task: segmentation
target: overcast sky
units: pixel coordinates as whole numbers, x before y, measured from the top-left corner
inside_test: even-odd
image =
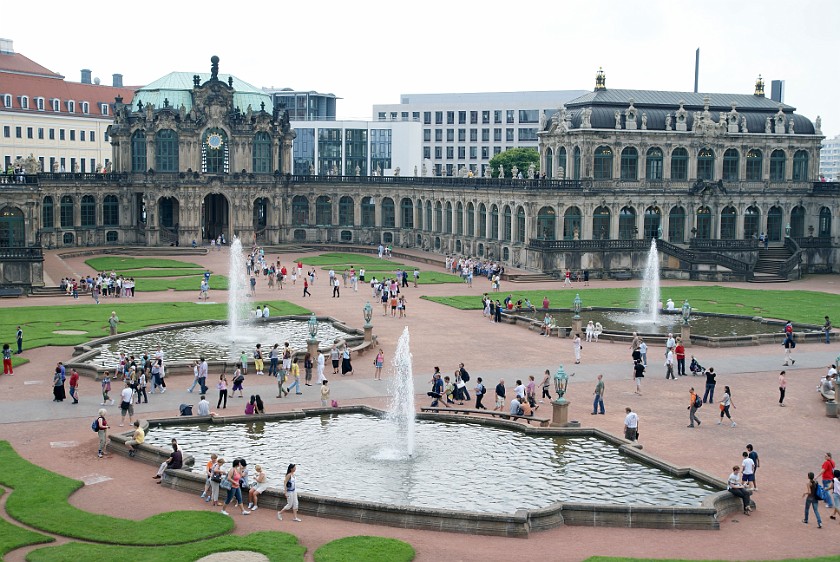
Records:
[[[400,93],[417,93],[593,89],[596,69],[604,67],[608,88],[692,91],[695,49],[700,46],[700,92],[752,93],[757,74],[765,76],[768,97],[772,78],[786,80],[785,101],[811,120],[821,114],[824,135],[840,135],[840,80],[836,72],[840,43],[840,3],[835,0],[759,1],[601,0],[597,2],[430,0],[293,1],[209,0],[199,3],[88,0],[74,5],[54,0],[42,0],[34,12],[11,3],[0,18],[0,37],[12,39],[16,51],[77,82],[82,68],[88,68],[107,85],[113,73],[123,73],[125,85],[143,85],[171,71],[209,72],[211,54],[220,56],[220,72],[230,73],[258,87],[286,87],[337,94],[339,118],[370,118],[373,103],[398,103]]]

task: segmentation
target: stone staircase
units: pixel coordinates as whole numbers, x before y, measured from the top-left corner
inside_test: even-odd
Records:
[[[509,274],[505,273],[505,281],[516,283],[530,283],[545,282],[558,281],[558,279],[551,275],[543,273],[515,273]]]
[[[42,287],[34,287],[28,297],[46,297],[63,296],[67,294],[63,291],[60,287],[56,286],[46,286]]]
[[[766,249],[760,249],[758,259],[754,266],[752,279],[750,281],[754,283],[772,283],[787,282],[788,278],[780,273],[784,264],[792,255],[790,251],[784,246],[779,246]]]

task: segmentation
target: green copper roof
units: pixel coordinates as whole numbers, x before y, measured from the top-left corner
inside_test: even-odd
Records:
[[[188,112],[192,107],[193,76],[197,73],[202,84],[210,79],[210,73],[172,72],[137,90],[132,103],[136,107],[138,101],[142,101],[144,105],[151,103],[157,108],[163,107],[165,98],[171,107],[178,108],[183,104]],[[273,108],[271,95],[232,75],[233,80],[234,96],[234,103],[242,112],[247,111],[249,104],[254,112],[260,111],[260,104],[264,102],[266,111],[271,112]],[[230,74],[219,74],[219,80],[227,84]]]

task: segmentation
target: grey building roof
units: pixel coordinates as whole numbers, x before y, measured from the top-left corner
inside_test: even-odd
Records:
[[[139,100],[146,104],[151,103],[158,108],[163,107],[164,100],[168,100],[170,107],[178,108],[183,104],[188,112],[192,107],[193,76],[198,75],[202,84],[210,79],[211,73],[172,72],[135,91],[133,102],[134,106]],[[259,111],[261,102],[265,103],[266,111],[272,111],[273,103],[271,95],[234,76],[220,73],[218,77],[220,81],[227,83],[229,77],[233,78],[234,98],[234,105],[244,112],[250,104],[253,111]]]

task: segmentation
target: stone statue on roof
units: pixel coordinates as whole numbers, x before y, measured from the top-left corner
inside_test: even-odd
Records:
[[[619,111],[615,110],[614,114],[615,122],[615,129],[621,129],[621,116]]]
[[[670,112],[666,113],[665,122],[665,130],[667,131],[671,131],[672,129],[672,118]]]
[[[527,173],[527,178],[530,179],[534,179],[535,177],[535,165],[532,161],[528,166]]]
[[[646,112],[642,112],[641,123],[641,129],[643,130],[647,130],[647,122],[648,118]]]
[[[591,128],[591,118],[592,112],[591,108],[587,107],[583,109],[582,114],[581,128],[587,128],[585,129]]]
[[[539,131],[543,131],[545,129],[546,121],[546,114],[544,110],[540,112],[539,119]]]
[[[746,116],[742,116],[741,123],[741,132],[744,133],[749,133],[747,123]]]
[[[788,133],[792,135],[795,134],[794,131],[794,120],[792,117],[789,122],[788,129]]]
[[[765,121],[765,132],[766,134],[770,134],[772,132],[771,127],[771,118],[768,116]]]
[[[184,104],[182,103],[179,108],[179,117],[181,121],[184,121],[186,116],[186,108]]]
[[[821,117],[818,115],[815,120],[815,125],[814,123],[815,129],[815,134],[818,135],[822,135],[821,126]]]
[[[492,171],[491,166],[487,165],[484,170],[484,178],[488,179],[492,178]]]
[[[775,125],[775,134],[785,134],[785,122],[786,120],[781,104],[777,113],[776,113],[774,121]]]

